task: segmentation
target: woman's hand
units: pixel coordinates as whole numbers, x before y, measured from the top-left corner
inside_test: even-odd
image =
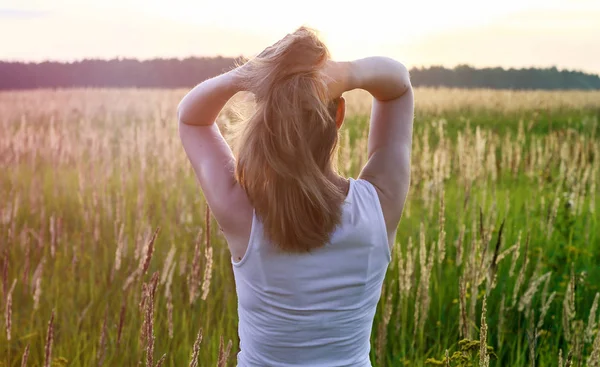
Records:
[[[357,88],[356,77],[353,64],[352,62],[337,62],[330,60],[328,60],[323,70],[323,73],[329,89],[329,95],[332,100],[338,98],[345,92]]]

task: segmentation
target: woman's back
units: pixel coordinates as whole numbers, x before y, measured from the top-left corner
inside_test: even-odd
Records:
[[[382,283],[390,260],[390,253],[384,219],[375,188],[367,180],[350,180],[350,187],[347,197],[342,206],[342,221],[332,234],[328,243],[324,246],[303,254],[285,252],[265,239],[261,222],[254,216],[248,248],[242,260],[233,263],[238,299],[240,350],[238,357],[238,366],[349,366],[364,367],[369,366],[370,337],[374,314],[380,297]]]
[[[201,83],[184,97],[178,110],[180,137],[210,208],[225,236],[232,256],[238,300],[240,349],[238,361],[240,367],[257,366],[369,366],[370,334],[384,276],[390,260],[389,243],[393,243],[410,183],[410,158],[414,101],[407,68],[397,61],[384,57],[372,57],[341,63],[331,61],[327,48],[313,32],[302,27],[266,49],[241,67]],[[367,148],[367,160],[357,181],[350,179],[350,188],[346,196],[347,183],[335,167],[339,130],[344,122],[345,102],[342,93],[356,88],[367,90],[373,97]],[[214,122],[226,101],[239,91],[253,93],[255,105],[249,118],[236,126],[233,152]]]

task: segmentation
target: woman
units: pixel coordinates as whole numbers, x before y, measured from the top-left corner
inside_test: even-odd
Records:
[[[350,62],[332,62],[326,47],[312,31],[302,27],[284,38],[242,66],[198,85],[183,98],[178,109],[180,136],[210,208],[225,236],[231,253],[238,299],[240,351],[237,366],[369,366],[370,336],[374,316],[396,232],[409,186],[413,112],[413,95],[407,70],[402,64],[386,57],[371,57]],[[345,101],[341,93],[358,88],[366,90],[374,96],[368,138],[368,161],[357,179],[341,177],[334,169],[332,161],[345,112]],[[239,127],[234,155],[214,122],[226,102],[239,91],[253,92],[256,103],[255,113]]]

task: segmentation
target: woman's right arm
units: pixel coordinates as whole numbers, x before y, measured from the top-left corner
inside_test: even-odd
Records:
[[[397,226],[401,217],[410,184],[410,164],[414,111],[414,98],[407,68],[402,64],[392,59],[385,57],[371,57],[347,63],[347,90],[357,88],[366,90],[374,97],[372,106],[368,139],[368,160],[361,172],[359,177],[371,182],[377,188],[391,244],[393,243]]]

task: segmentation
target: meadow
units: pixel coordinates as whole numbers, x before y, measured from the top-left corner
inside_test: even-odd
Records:
[[[226,243],[208,209],[179,140],[175,109],[185,90],[73,89],[0,92],[0,310],[0,366],[234,366],[238,345],[235,285]],[[600,160],[600,92],[566,92],[417,89],[411,187],[373,327],[371,359],[374,366],[600,366],[599,298],[600,290],[600,232],[598,228]],[[341,132],[337,163],[341,173],[356,178],[366,160],[366,143],[370,98],[363,92],[349,92],[347,118]],[[217,121],[225,133],[233,118],[226,112]]]

